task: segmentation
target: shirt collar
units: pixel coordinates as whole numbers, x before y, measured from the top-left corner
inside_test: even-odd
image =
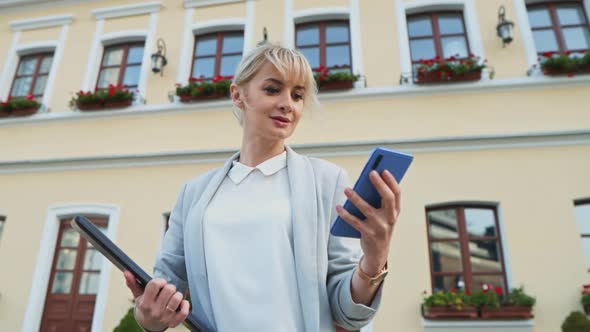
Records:
[[[243,181],[253,170],[257,169],[266,176],[270,176],[276,173],[283,168],[287,167],[287,158],[286,151],[283,151],[282,153],[267,160],[261,163],[255,167],[251,167],[243,164],[238,161],[234,160],[231,168],[228,173],[229,178],[237,185]]]

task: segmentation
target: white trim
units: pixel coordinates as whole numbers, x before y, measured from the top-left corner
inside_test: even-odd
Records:
[[[361,34],[361,28],[360,13],[359,0],[350,0],[350,11],[349,24],[351,41],[351,57],[352,55],[351,64],[355,75],[365,75],[364,74],[363,58]],[[366,84],[366,80],[364,76],[362,76],[355,84],[355,88],[363,88]]]
[[[534,327],[534,319],[524,320],[508,320],[504,321],[500,320],[478,321],[471,321],[467,320],[461,321],[428,320],[422,318],[421,323],[423,330],[428,327],[428,331],[432,331],[438,328],[445,329],[445,331],[450,329],[455,330],[462,329],[479,330],[489,328],[523,328],[523,332],[528,331],[532,332],[532,328]]]
[[[84,78],[81,89],[85,91],[90,90],[94,90],[94,85],[92,85],[92,78],[96,76],[97,68],[96,68],[99,55],[99,52],[102,56],[101,42],[100,38],[102,34],[104,27],[104,20],[97,20],[93,39],[89,53]]]
[[[590,146],[590,130],[583,131],[567,131],[532,133],[528,132],[512,134],[472,136],[442,137],[434,137],[422,139],[392,140],[381,140],[292,145],[292,147],[301,153],[309,156],[318,157],[364,156],[378,146],[415,154],[422,153],[456,152],[475,151],[541,148],[563,146]],[[17,160],[0,162],[0,174],[19,174],[33,172],[49,172],[75,170],[146,167],[150,167],[168,165],[214,163],[223,162],[238,149],[215,149],[213,150],[200,150],[176,152],[117,155],[108,155],[96,157],[85,157],[33,160]]]
[[[252,0],[248,0],[246,4],[246,19],[244,29],[244,34],[243,55],[249,54],[249,51],[256,47],[255,34],[254,28],[255,28],[256,7],[256,3]]]
[[[191,58],[191,54],[193,47],[194,40],[194,36],[192,32],[192,19],[194,15],[194,8],[190,8],[185,11],[184,24],[184,28],[182,38],[182,44],[180,52],[176,82],[180,84],[187,84],[189,78],[191,65],[190,66]]]
[[[17,64],[17,53],[16,51],[17,47],[19,38],[20,40],[21,32],[17,31],[13,33],[12,40],[3,68],[0,78],[0,99],[5,100],[9,93],[10,87],[12,83],[11,77],[15,72]]]
[[[16,53],[20,56],[26,55],[39,52],[51,51],[55,51],[59,43],[59,40],[53,40],[49,41],[43,41],[33,42],[25,44],[20,44],[16,46]],[[63,27],[62,30],[63,32]]]
[[[67,14],[65,15],[40,17],[36,18],[23,20],[13,21],[9,23],[12,30],[14,31],[18,31],[35,29],[39,29],[56,26],[70,24],[72,23],[74,16],[71,14]]]
[[[138,83],[139,96],[147,96],[147,84],[149,75],[152,73],[151,68],[151,56],[152,52],[155,52],[154,47],[156,40],[156,31],[159,13],[151,13],[150,16],[148,31],[146,35],[142,63],[140,70],[140,74],[139,78]],[[144,103],[145,97],[141,97],[135,99],[134,103]]]
[[[534,40],[528,18],[528,14],[526,6],[525,0],[514,0],[514,7],[516,15],[516,23],[518,27],[526,55],[528,67],[530,68],[534,65],[538,63],[538,57]],[[543,76],[539,71],[532,71],[530,75],[538,77]]]
[[[293,8],[293,0],[284,0],[284,10],[283,43],[284,46],[290,48],[295,48],[295,26]]]
[[[149,2],[137,4],[96,9],[92,11],[93,16],[98,20],[139,15],[151,14],[159,12],[161,7],[162,7],[161,2],[157,1],[158,2]]]
[[[318,21],[328,20],[335,19],[349,19],[350,15],[350,7],[325,7],[321,8],[317,8],[295,11],[293,14],[293,23],[296,24]],[[294,36],[290,37],[294,39]]]
[[[407,27],[407,15],[424,12],[443,10],[459,10],[463,12],[465,27],[470,51],[475,55],[485,59],[485,55],[482,41],[480,31],[474,0],[445,0],[441,2],[440,0],[421,0],[405,4],[403,0],[396,0],[396,8],[397,26],[400,54],[400,65],[402,74],[412,72],[411,59],[411,55]],[[482,81],[488,81],[490,77],[482,76]],[[413,80],[407,83],[413,86]]]
[[[505,286],[508,290],[512,290],[514,287],[513,282],[510,256],[508,247],[508,243],[506,235],[505,225],[502,208],[498,202],[496,207],[496,211],[498,216],[498,221],[500,229],[499,228],[500,235],[499,233],[502,243],[502,253],[504,261],[505,272],[507,281],[507,285]]]
[[[49,279],[59,228],[59,222],[60,218],[66,217],[78,214],[95,214],[108,216],[109,224],[108,222],[107,236],[111,239],[115,239],[120,212],[118,207],[113,205],[85,204],[69,204],[65,205],[49,206],[44,225],[31,286],[21,332],[38,331],[40,327]],[[92,322],[91,332],[98,332],[102,331],[102,325],[104,317],[106,305],[106,300],[111,269],[111,264],[104,264],[104,258],[100,274],[99,289],[97,295]]]
[[[570,78],[564,77],[542,77],[536,78],[527,77],[486,81],[471,83],[458,83],[451,85],[431,86],[427,87],[421,86],[401,86],[397,85],[354,89],[344,92],[323,93],[319,94],[320,102],[344,102],[348,100],[356,100],[366,98],[376,98],[381,99],[391,97],[429,96],[438,95],[455,95],[462,96],[466,93],[489,93],[499,91],[510,91],[544,89],[553,89],[565,87],[590,86],[590,76],[578,76]],[[106,111],[85,113],[81,112],[62,112],[39,114],[35,114],[28,117],[0,119],[0,127],[44,122],[76,120],[87,120],[123,116],[151,116],[156,113],[230,111],[232,104],[230,100],[224,100],[203,102],[191,104],[171,103],[135,106],[121,110]]]
[[[55,82],[64,51],[64,47],[66,39],[69,29],[70,25],[63,25],[59,36],[58,43],[54,51],[52,64],[49,73],[46,83],[42,103],[47,109],[51,101],[52,96]]]
[[[124,30],[120,31],[102,34],[99,38],[101,43],[103,47],[119,43],[138,41],[145,41],[149,35],[150,31],[146,30]],[[151,15],[157,15],[156,13]]]
[[[201,23],[196,23],[191,25],[191,30],[194,35],[199,35],[208,33],[212,32],[227,31],[238,29],[244,30],[247,21],[243,18],[227,18],[225,19],[221,19],[205,21]]]
[[[215,5],[227,4],[234,3],[243,2],[246,0],[183,0],[183,5],[185,9],[193,8],[198,7],[214,6]]]

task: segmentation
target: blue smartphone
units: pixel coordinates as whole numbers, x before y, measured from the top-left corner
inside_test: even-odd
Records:
[[[413,160],[413,156],[403,153],[378,147],[373,150],[358,179],[354,186],[353,190],[363,198],[368,203],[376,208],[381,208],[381,197],[369,179],[369,174],[372,170],[376,170],[380,174],[387,169],[399,183],[403,177]],[[339,216],[338,216],[331,228],[331,234],[336,236],[356,238],[360,238],[361,234],[349,224]],[[344,203],[343,208],[353,215],[362,220],[366,218],[357,207],[348,200]]]

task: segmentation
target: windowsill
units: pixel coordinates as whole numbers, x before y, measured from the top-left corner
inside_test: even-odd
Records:
[[[496,329],[499,331],[510,328],[513,331],[533,331],[534,323],[534,319],[522,320],[445,320],[429,320],[422,318],[421,324],[424,331],[448,330],[453,331],[457,330],[472,331],[479,331],[483,328],[487,329]]]
[[[400,96],[432,95],[470,93],[477,93],[491,91],[501,91],[521,89],[550,88],[583,85],[590,85],[590,75],[570,77],[558,77],[536,76],[496,80],[489,80],[465,83],[457,83],[450,85],[424,86],[412,85],[401,86],[396,85],[377,87],[358,87],[345,91],[327,91],[319,94],[319,101],[324,102],[353,100],[363,98],[379,98]],[[136,116],[175,112],[193,112],[230,111],[232,104],[230,99],[225,100],[218,100],[204,101],[187,104],[176,101],[169,103],[149,105],[138,104],[124,109],[109,111],[85,112],[71,111],[63,112],[40,112],[25,118],[0,118],[0,126],[51,121],[78,120],[123,116]]]

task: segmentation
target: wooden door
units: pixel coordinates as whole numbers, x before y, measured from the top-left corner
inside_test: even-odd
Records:
[[[60,221],[60,227],[51,270],[41,326],[41,332],[89,332],[91,328],[95,302],[99,284],[102,255],[96,250],[70,226],[71,217]],[[87,217],[105,233],[107,228],[107,219],[103,217]]]

